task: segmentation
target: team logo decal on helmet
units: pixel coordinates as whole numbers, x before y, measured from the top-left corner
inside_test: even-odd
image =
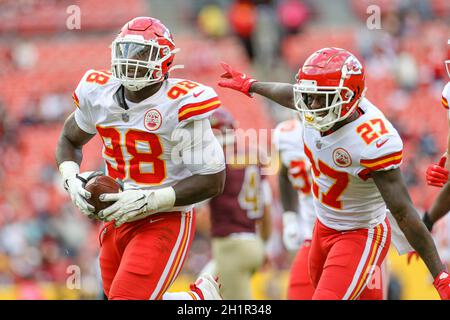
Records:
[[[346,62],[344,66],[345,66],[347,70],[346,73],[346,77],[348,78],[351,76],[349,75],[357,74],[361,74],[363,69],[362,65],[361,64],[354,56],[350,56],[348,60]]]
[[[341,148],[338,148],[333,151],[333,160],[336,165],[340,167],[348,167],[352,164],[352,160],[350,155],[345,149]]]
[[[159,129],[162,123],[162,117],[160,113],[157,109],[151,109],[146,112],[146,113],[144,117],[144,125],[147,130],[152,131]]]

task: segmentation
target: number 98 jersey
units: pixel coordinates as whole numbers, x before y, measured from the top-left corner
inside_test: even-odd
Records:
[[[324,136],[317,130],[308,127],[304,128],[304,143],[305,153],[311,162],[313,177],[312,191],[314,196],[314,203],[319,220],[328,227],[337,230],[347,230],[372,227],[382,222],[386,216],[386,205],[375,183],[371,177],[371,172],[398,168],[402,161],[402,154],[403,144],[397,131],[385,117],[382,112],[367,100],[363,99],[360,103],[357,112],[361,113],[357,119]]]
[[[176,157],[181,150],[177,149],[177,141],[174,141],[174,130],[185,127],[197,120],[201,120],[202,125],[209,126],[208,118],[213,111],[220,106],[220,101],[215,91],[211,88],[198,83],[186,80],[170,78],[166,80],[154,95],[138,103],[126,102],[120,82],[111,77],[109,72],[90,70],[83,77],[72,96],[77,107],[75,114],[75,121],[82,130],[91,134],[99,134],[103,143],[103,155],[106,165],[106,174],[114,178],[118,178],[137,187],[149,189],[170,186],[183,179],[203,172],[195,172],[183,161],[175,162],[182,159]],[[223,150],[214,138],[221,153],[218,157],[217,166],[217,173],[225,168],[223,157]],[[212,130],[208,126],[207,130],[213,138]]]

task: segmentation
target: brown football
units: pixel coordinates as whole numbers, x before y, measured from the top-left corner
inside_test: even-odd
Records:
[[[89,180],[88,181],[85,186],[85,189],[91,193],[91,198],[86,201],[95,207],[95,214],[109,206],[114,203],[113,201],[107,202],[103,202],[99,200],[99,195],[106,193],[117,193],[122,190],[121,185],[115,180],[108,176],[103,175],[99,176],[96,176]]]

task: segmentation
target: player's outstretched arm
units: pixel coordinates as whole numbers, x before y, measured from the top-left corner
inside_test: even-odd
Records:
[[[287,108],[295,110],[294,98],[293,89],[293,85],[288,83],[266,82],[256,82],[250,87],[250,92],[259,94]]]
[[[220,63],[225,71],[221,76],[222,80],[218,81],[219,86],[239,91],[251,97],[253,92],[265,97],[283,106],[295,110],[293,89],[293,85],[288,83],[266,82],[260,82],[250,77],[244,73],[233,69],[232,67],[225,63]]]
[[[421,220],[419,215],[413,205],[399,168],[386,171],[378,171],[372,172],[372,176],[387,206],[396,220],[400,228],[406,237],[408,241],[419,254],[424,261],[434,278],[436,278],[445,268],[438,254],[431,235],[424,224]]]

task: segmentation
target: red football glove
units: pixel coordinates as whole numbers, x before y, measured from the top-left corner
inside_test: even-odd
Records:
[[[442,271],[436,278],[433,283],[433,284],[437,290],[442,300],[450,300],[450,278],[449,274],[445,271]]]
[[[409,265],[411,262],[413,258],[415,258],[417,262],[420,258],[419,254],[415,251],[412,251],[407,254],[407,264]]]
[[[221,62],[221,66],[222,66],[226,72],[222,73],[220,78],[224,78],[228,80],[220,80],[218,83],[219,86],[233,89],[241,92],[245,94],[250,97],[253,96],[248,92],[252,84],[258,80],[249,77],[245,74],[241,72],[233,70],[227,63]]]
[[[445,168],[446,156],[443,156],[440,160],[438,164],[434,164],[429,166],[426,172],[426,180],[428,185],[439,187],[443,187],[447,182],[449,177],[449,171]]]

